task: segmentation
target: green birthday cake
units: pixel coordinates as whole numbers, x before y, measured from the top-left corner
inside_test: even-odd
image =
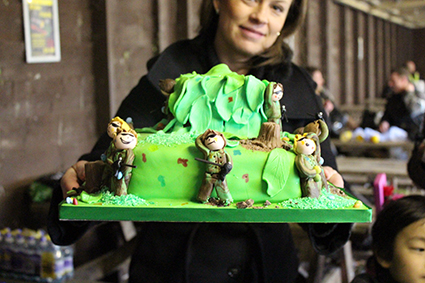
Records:
[[[292,133],[281,132],[281,119],[286,109],[279,101],[285,93],[282,84],[259,79],[250,75],[244,76],[231,71],[225,64],[214,66],[207,74],[190,73],[181,75],[178,79],[165,79],[160,82],[161,91],[167,98],[163,111],[167,118],[150,128],[136,129],[118,117],[114,118],[108,126],[108,133],[112,139],[110,147],[102,157],[101,161],[86,164],[86,175],[88,179],[82,187],[70,194],[70,198],[79,200],[79,206],[93,206],[97,209],[111,209],[133,207],[142,209],[131,210],[131,216],[119,217],[106,213],[94,219],[121,220],[202,221],[244,221],[276,222],[307,221],[320,222],[335,221],[341,217],[333,218],[326,214],[329,210],[349,211],[354,214],[363,209],[362,221],[370,221],[370,209],[326,180],[322,166],[323,160],[320,153],[320,143],[329,136],[326,124],[320,119]],[[90,219],[89,211],[84,217],[67,209],[77,202],[68,199],[62,208],[62,219]],[[270,212],[268,216],[255,213],[248,217],[238,212],[247,208],[259,208]],[[285,218],[281,216],[284,211],[316,210],[309,216],[289,213]],[[212,210],[221,212],[217,215],[211,214]],[[277,215],[273,210],[280,210]]]

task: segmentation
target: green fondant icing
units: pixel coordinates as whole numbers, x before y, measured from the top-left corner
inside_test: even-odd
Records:
[[[201,75],[198,75],[187,81],[186,88],[180,96],[181,99],[176,103],[174,107],[175,111],[175,116],[178,121],[185,125],[189,118],[192,107],[194,103],[197,99],[205,94],[205,92],[202,88],[200,81],[201,81]]]
[[[158,146],[157,145],[153,145],[149,147],[149,151],[153,152],[158,150]]]
[[[216,100],[215,105],[217,112],[222,120],[227,122],[231,117],[233,112],[234,112],[234,108],[238,99],[238,90],[233,91],[235,92],[227,93],[219,93]]]
[[[208,100],[208,96],[204,95],[195,100],[192,107],[190,114],[190,120],[189,118],[190,123],[194,129],[208,129],[212,116],[212,112],[211,107]]]
[[[136,156],[146,155],[146,163],[139,158],[133,163],[138,167],[133,170],[133,172],[128,192],[137,195],[146,199],[178,199],[195,200],[205,171],[205,164],[195,161],[195,157],[204,158],[201,153],[195,146],[194,142],[172,146],[158,145],[158,150],[154,151],[149,150],[150,144],[146,142],[142,142],[135,147],[134,152]],[[284,168],[288,175],[285,185],[281,191],[276,194],[271,198],[267,193],[267,183],[262,180],[262,175],[269,153],[260,151],[253,151],[238,145],[228,151],[233,160],[233,168],[226,178],[229,189],[235,202],[245,200],[251,198],[258,202],[269,200],[282,201],[286,199],[300,197],[301,193],[299,176],[295,170],[293,165]],[[188,159],[187,167],[182,166],[174,161],[179,158]],[[249,174],[249,181],[247,184],[242,176],[245,174]],[[139,134],[139,139],[145,140],[148,134]],[[159,175],[163,176],[162,182],[157,179]],[[282,153],[285,154],[294,155],[289,152]]]
[[[210,128],[222,132],[231,132],[235,134],[241,134],[250,138],[257,136],[260,128],[261,123],[267,121],[262,108],[264,100],[264,94],[265,88],[268,82],[259,80],[253,76],[244,76],[231,71],[225,64],[219,64],[203,75],[195,73],[185,74],[176,79],[175,91],[169,96],[168,107],[175,118],[168,124],[164,130],[168,132],[175,132],[185,126],[188,121],[190,122],[189,131],[201,133]],[[243,126],[250,124],[250,127]],[[255,123],[256,127],[252,127]]]
[[[294,163],[294,159],[295,155],[283,149],[278,148],[271,151],[265,165],[262,178],[268,184],[267,191],[268,195],[273,198],[276,195],[285,187],[286,182],[288,178],[289,170],[286,168],[292,167]]]
[[[94,203],[99,203],[102,197],[102,193],[93,194],[89,194],[85,191],[82,191],[78,199],[84,202],[89,204]]]
[[[259,110],[262,106],[264,102],[264,93],[266,88],[266,84],[253,76],[247,76],[246,79],[245,88],[245,92],[247,97],[248,107],[249,105],[251,111],[256,112],[260,111]],[[252,93],[257,94],[263,94],[261,95],[251,95]]]
[[[205,79],[201,81],[201,86],[202,84],[203,89],[208,90],[206,93],[206,94],[211,102],[215,102],[216,98],[216,93],[218,93],[222,91],[223,90],[219,90],[223,87],[223,84],[220,84],[221,77],[206,77]]]

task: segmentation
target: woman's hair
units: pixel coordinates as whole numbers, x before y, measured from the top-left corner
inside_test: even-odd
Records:
[[[373,241],[372,246],[375,256],[387,261],[391,261],[393,257],[395,238],[404,228],[415,222],[425,218],[425,196],[417,195],[410,195],[394,201],[390,201],[378,215],[372,229],[372,235]]]
[[[272,65],[278,64],[292,59],[292,51],[288,45],[283,40],[293,34],[304,21],[307,10],[307,4],[308,0],[293,0],[284,25],[275,43],[267,50],[256,58],[253,58],[253,67],[271,64]],[[213,0],[203,0],[200,13],[200,34],[211,35],[211,34],[215,35],[218,23],[218,15],[215,10],[213,4]]]

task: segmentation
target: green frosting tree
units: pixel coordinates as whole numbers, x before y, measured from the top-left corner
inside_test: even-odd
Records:
[[[264,101],[264,93],[269,82],[264,80],[260,80],[251,75],[245,76],[231,71],[226,64],[219,64],[214,67],[208,72],[202,75],[195,72],[182,75],[176,79],[174,90],[170,95],[168,99],[168,108],[170,112],[174,117],[164,129],[165,132],[188,131],[197,133],[201,133],[209,129],[216,130],[222,132],[229,132],[239,136],[251,138],[257,136],[260,130],[261,124],[268,121],[263,109]]]

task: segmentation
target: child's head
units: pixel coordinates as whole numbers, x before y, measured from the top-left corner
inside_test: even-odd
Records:
[[[425,196],[413,195],[389,202],[378,215],[377,219],[372,229],[373,245],[374,253],[379,264],[383,267],[388,269],[394,279],[398,282],[425,282]]]

